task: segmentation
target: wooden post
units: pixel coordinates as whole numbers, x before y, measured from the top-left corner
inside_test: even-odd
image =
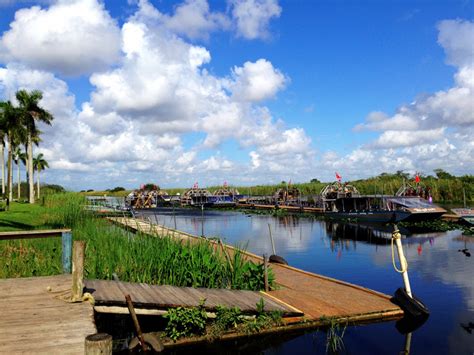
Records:
[[[85,241],[74,241],[73,246],[73,254],[72,277],[72,302],[82,301],[83,291],[83,283],[84,265]]]
[[[269,291],[268,278],[268,265],[267,258],[266,254],[263,255],[264,265],[264,282],[265,292],[267,292]]]
[[[62,263],[63,273],[71,273],[71,263],[72,243],[72,233],[70,232],[62,232]]]
[[[85,355],[112,354],[112,336],[105,333],[99,333],[95,334],[88,335],[85,339]]]

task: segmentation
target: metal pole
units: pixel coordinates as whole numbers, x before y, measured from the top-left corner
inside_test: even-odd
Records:
[[[276,255],[275,247],[273,237],[272,235],[270,223],[268,223],[269,234],[270,236],[272,247],[273,255]]]
[[[403,249],[401,241],[401,235],[398,229],[396,229],[393,233],[392,237],[395,239],[396,244],[400,262],[402,272],[402,275],[405,287],[407,293],[410,298],[413,298],[409,279],[408,274],[408,265],[406,259],[404,255]]]
[[[406,355],[410,354],[411,345],[412,333],[412,332],[406,334],[405,342],[405,346],[403,354],[407,354]]]
[[[201,222],[201,237],[204,238],[204,204],[201,204],[202,217]]]
[[[175,209],[175,205],[173,202],[173,211],[174,225],[174,229],[177,230],[176,218]]]

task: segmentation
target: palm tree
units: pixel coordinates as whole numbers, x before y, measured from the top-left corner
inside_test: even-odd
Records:
[[[6,192],[9,200],[13,200],[12,183],[12,164],[13,152],[15,148],[25,135],[24,127],[22,124],[22,116],[18,109],[12,105],[10,101],[5,102],[0,102],[0,125],[4,130],[8,138],[8,146],[7,171],[8,178],[7,179],[7,188]]]
[[[25,174],[26,180],[24,181],[28,181],[28,176],[27,159],[26,148],[25,146],[25,151],[21,151],[19,155],[19,158],[21,162],[22,162],[25,167]]]
[[[40,197],[40,172],[46,168],[50,168],[47,162],[43,157],[43,155],[44,154],[40,153],[34,158],[33,162],[34,170],[38,171],[37,172],[37,194],[38,200]]]
[[[29,93],[25,90],[21,90],[16,93],[16,97],[19,103],[22,114],[23,122],[26,128],[27,134],[28,175],[29,197],[29,202],[33,204],[35,199],[34,192],[33,169],[33,136],[39,136],[39,132],[36,126],[37,121],[43,122],[50,125],[54,117],[46,110],[39,106],[39,102],[43,97],[42,92],[38,90],[34,90]]]
[[[20,165],[21,155],[22,153],[19,147],[15,147],[15,149],[13,153],[13,159],[15,163],[17,166],[17,199],[20,200],[21,194],[21,184],[20,169]]]
[[[0,159],[1,169],[2,189],[2,195],[6,194],[5,193],[5,159],[4,155],[5,147],[5,143],[6,133],[4,127],[3,128],[1,121],[0,124]]]

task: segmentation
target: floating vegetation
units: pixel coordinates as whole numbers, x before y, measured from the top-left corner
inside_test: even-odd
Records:
[[[447,221],[441,220],[433,220],[431,221],[407,222],[399,222],[398,225],[409,229],[412,233],[423,232],[446,232],[452,230],[462,230],[465,235],[473,235],[473,228],[467,225],[456,222]]]

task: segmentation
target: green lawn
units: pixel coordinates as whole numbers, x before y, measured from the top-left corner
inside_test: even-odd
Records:
[[[51,227],[47,225],[47,218],[48,214],[46,208],[38,204],[18,203],[12,202],[8,211],[0,211],[0,232],[5,231],[30,230],[35,229],[46,229]]]

